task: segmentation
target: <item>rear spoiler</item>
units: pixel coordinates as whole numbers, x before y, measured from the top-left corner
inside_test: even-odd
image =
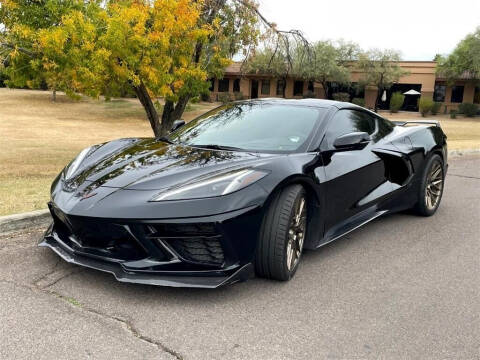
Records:
[[[407,126],[411,124],[424,125],[435,125],[436,127],[440,127],[440,125],[439,121],[435,120],[413,120],[411,121],[391,121],[395,124],[399,126]]]

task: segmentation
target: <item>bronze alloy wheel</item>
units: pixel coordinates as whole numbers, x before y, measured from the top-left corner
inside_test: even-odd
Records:
[[[302,196],[296,205],[294,215],[291,220],[288,235],[287,252],[286,250],[287,262],[287,267],[289,271],[292,271],[297,265],[300,259],[301,253],[302,253],[305,236],[306,224],[307,209],[306,204],[306,200],[304,196]]]
[[[435,162],[432,167],[428,175],[426,184],[425,195],[425,204],[429,211],[435,209],[439,202],[442,194],[443,188],[443,170],[440,162]]]

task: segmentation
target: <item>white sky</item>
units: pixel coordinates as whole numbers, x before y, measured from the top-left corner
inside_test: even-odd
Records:
[[[317,0],[259,0],[261,10],[268,20],[277,23],[281,30],[297,29],[302,31],[310,41],[342,38],[358,43],[362,48],[367,49],[375,47],[382,48],[391,48],[402,51],[403,60],[432,60],[436,53],[446,54],[452,51],[458,42],[480,25],[480,0]]]

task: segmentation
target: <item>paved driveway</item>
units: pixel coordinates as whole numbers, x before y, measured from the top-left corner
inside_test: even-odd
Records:
[[[392,215],[374,222],[315,252],[306,253],[294,280],[285,284],[258,279],[216,290],[172,289],[120,284],[110,275],[66,264],[48,250],[36,248],[35,244],[41,233],[37,232],[0,240],[0,358],[130,358],[239,359],[262,358],[350,359],[357,358],[480,359],[480,156],[452,159],[442,206],[434,217],[422,218],[404,214]]]

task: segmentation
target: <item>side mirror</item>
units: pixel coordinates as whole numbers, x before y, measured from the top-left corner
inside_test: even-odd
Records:
[[[346,150],[351,149],[357,149],[361,148],[367,144],[371,139],[370,135],[365,132],[355,132],[342,135],[335,139],[333,146],[337,149],[342,149]]]
[[[185,125],[187,123],[183,120],[175,120],[173,123],[172,127],[170,131],[171,132],[173,132],[179,128]]]

